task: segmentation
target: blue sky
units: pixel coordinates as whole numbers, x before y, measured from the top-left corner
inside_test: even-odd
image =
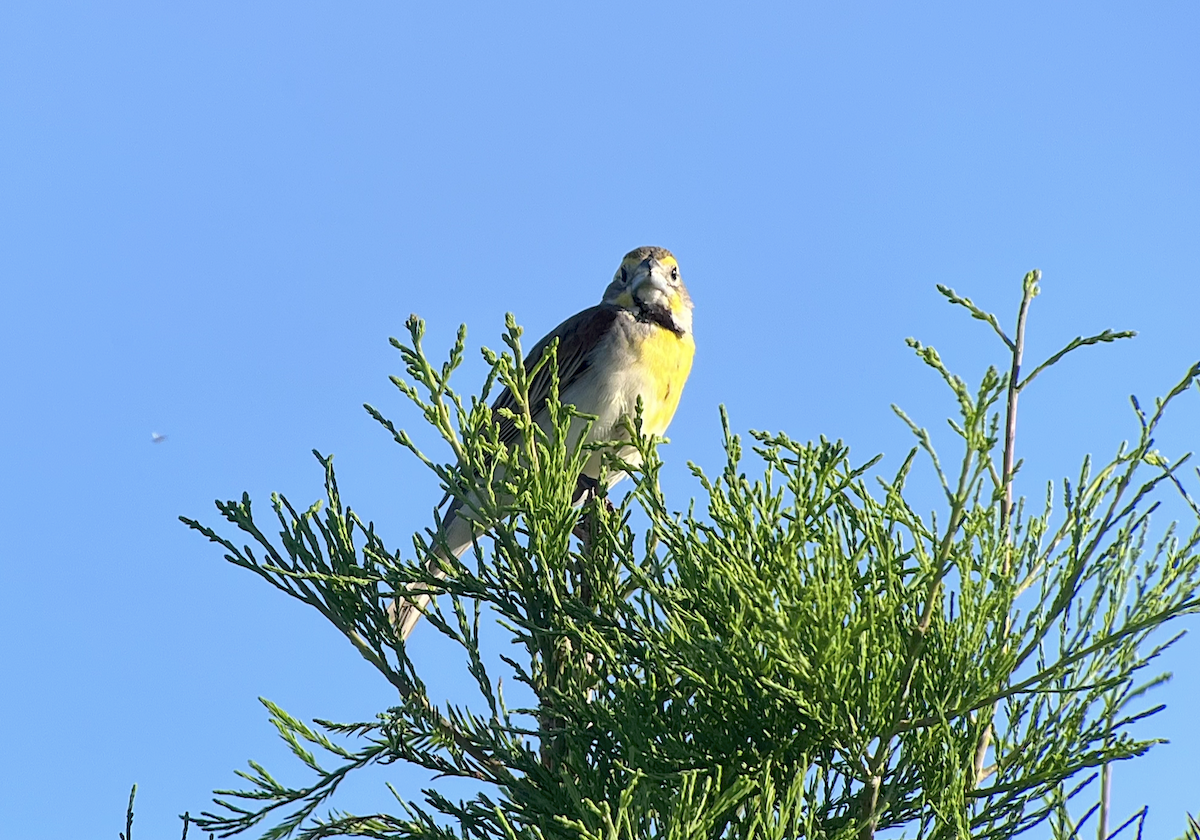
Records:
[[[696,304],[697,361],[666,449],[666,491],[680,508],[696,490],[684,462],[719,465],[719,403],[736,426],[846,439],[863,460],[879,451],[894,468],[911,443],[888,404],[899,403],[939,434],[952,403],[902,343],[910,334],[936,345],[954,368],[973,379],[1000,355],[985,328],[951,310],[933,289],[944,282],[1011,320],[1025,270],[1046,273],[1030,322],[1030,357],[1045,356],[1077,333],[1136,328],[1138,339],[1075,356],[1023,397],[1019,447],[1027,461],[1019,491],[1041,499],[1045,481],[1076,470],[1084,454],[1110,455],[1136,428],[1126,397],[1163,394],[1200,355],[1195,316],[1200,307],[1200,7],[1187,3],[836,4],[521,6],[277,3],[12,3],[0,7],[0,304],[3,571],[0,643],[8,767],[0,793],[0,824],[15,838],[116,836],[130,783],[139,782],[138,838],[178,837],[177,813],[199,810],[248,758],[291,770],[255,698],[263,694],[299,716],[362,720],[390,702],[387,687],[321,619],[234,568],[175,519],[180,513],[216,523],[212,500],[282,491],[305,505],[320,494],[320,471],[308,450],[336,453],[343,494],[397,546],[429,521],[437,486],[361,410],[367,400],[412,429],[420,423],[385,379],[401,367],[387,340],[413,311],[429,320],[429,347],[445,349],[462,321],[473,345],[495,345],[509,310],[536,336],[597,299],[625,250],[658,243],[677,253]],[[1200,741],[1198,639],[1189,637],[1162,661],[1177,677],[1155,697],[1170,707],[1143,730],[1172,740],[1115,777],[1118,814],[1150,804],[1152,836],[1175,836],[1186,809],[1200,810],[1193,777]],[[1171,456],[1200,445],[1200,398],[1185,395],[1159,440]],[[378,775],[347,792],[346,808],[385,806],[384,778],[415,791],[416,777]],[[475,388],[484,368],[473,351],[459,381]],[[442,664],[433,648],[420,654],[435,675]]]

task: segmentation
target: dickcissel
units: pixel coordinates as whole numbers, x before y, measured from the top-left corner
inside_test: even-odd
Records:
[[[586,442],[618,442],[628,438],[623,421],[633,418],[639,396],[643,404],[643,430],[648,434],[663,435],[676,411],[693,359],[692,302],[683,282],[677,260],[668,250],[658,247],[640,247],[626,254],[599,304],[582,311],[560,324],[529,351],[524,362],[527,371],[536,364],[552,340],[558,338],[557,354],[560,402],[596,418],[588,430]],[[466,515],[461,504],[452,504],[441,522],[446,545],[457,559],[469,548],[483,529]],[[393,619],[401,638],[408,638],[430,598],[429,593],[397,600],[393,605]],[[550,375],[538,375],[530,382],[529,405],[532,419],[548,432],[552,424],[546,404],[549,393]],[[512,394],[506,388],[492,406],[501,441],[510,446],[518,442],[519,432],[513,421],[495,410],[501,408],[518,409]],[[595,451],[581,472],[595,485],[602,473],[603,453]],[[576,419],[567,446],[575,445],[586,424]],[[627,445],[615,451],[628,462],[636,463],[637,451]],[[442,577],[441,565],[433,555],[426,568]],[[609,486],[624,477],[622,473],[609,473]],[[438,546],[435,555],[446,550]]]

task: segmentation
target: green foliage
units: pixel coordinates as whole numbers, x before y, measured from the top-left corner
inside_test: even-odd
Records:
[[[126,811],[125,830],[118,833],[119,840],[133,840],[134,805],[137,791],[137,786],[135,783],[131,788]],[[182,829],[181,840],[187,840],[190,825],[192,821],[189,814],[186,812],[180,816],[182,824]],[[210,840],[214,835],[210,833]]]
[[[371,406],[368,410],[489,528],[472,553],[444,565],[445,581],[424,568],[439,534],[415,535],[411,555],[388,548],[374,528],[341,502],[331,458],[322,457],[328,499],[300,513],[281,495],[271,499],[278,534],[260,531],[248,499],[218,503],[219,512],[251,541],[243,547],[196,521],[183,520],[225,549],[227,559],[319,610],[396,689],[398,703],[369,722],[305,724],[267,701],[272,722],[309,774],[311,784],[291,788],[252,761],[243,791],[223,790],[197,825],[225,836],[266,823],[263,837],[528,838],[862,838],[890,828],[925,837],[1009,837],[1042,823],[1056,838],[1074,837],[1095,814],[1106,836],[1107,792],[1077,820],[1071,806],[1110,763],[1143,755],[1157,740],[1136,735],[1131,726],[1162,708],[1147,705],[1144,693],[1166,677],[1146,673],[1156,656],[1176,639],[1160,632],[1172,619],[1200,608],[1200,529],[1150,531],[1154,491],[1173,487],[1199,515],[1181,480],[1186,456],[1170,462],[1153,448],[1163,411],[1200,376],[1199,364],[1148,413],[1135,403],[1138,437],[1097,468],[1086,458],[1077,477],[1049,490],[1039,511],[1012,497],[1017,398],[1036,376],[1077,348],[1131,336],[1111,331],[1074,340],[1022,378],[1024,324],[1041,275],[1026,275],[1014,338],[971,301],[943,288],[944,296],[993,328],[1008,354],[1003,369],[989,368],[974,388],[947,369],[934,349],[912,340],[910,346],[949,386],[957,403],[958,467],[944,468],[928,432],[897,409],[918,442],[894,476],[878,477],[840,442],[799,443],[782,433],[751,433],[750,454],[722,414],[726,464],[713,476],[692,465],[700,495],[685,514],[673,513],[660,489],[657,443],[629,424],[641,463],[612,463],[635,478],[633,490],[615,507],[602,497],[572,508],[587,447],[566,445],[573,409],[550,400],[555,429],[546,434],[531,421],[518,327],[509,316],[505,354],[483,351],[492,370],[481,396],[465,399],[448,384],[465,351],[463,330],[445,365],[432,365],[422,346],[424,323],[410,318],[408,343],[397,342],[407,373],[393,380],[449,445],[455,462],[439,464]],[[461,647],[479,695],[470,705],[433,698],[388,624],[388,604],[416,584],[441,594],[427,611],[428,626]],[[421,801],[395,791],[398,812],[358,816],[321,809],[352,770],[400,761],[479,784],[475,797],[457,803],[430,787]],[[933,515],[918,514],[907,480],[922,449],[938,476],[946,505]],[[501,446],[486,400],[496,382],[514,391],[521,445]],[[513,640],[500,662],[480,652],[481,625],[494,622]],[[528,708],[508,708],[503,679],[520,681],[534,700]]]

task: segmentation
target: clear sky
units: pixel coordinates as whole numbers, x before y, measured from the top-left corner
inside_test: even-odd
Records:
[[[250,492],[264,510],[273,489],[305,505],[319,496],[321,475],[310,448],[336,453],[344,496],[397,547],[430,522],[437,486],[360,408],[368,400],[411,429],[421,424],[385,379],[401,365],[387,343],[413,311],[429,320],[429,346],[443,352],[462,321],[473,345],[497,346],[506,310],[537,336],[598,298],[625,251],[649,243],[675,251],[696,303],[697,361],[665,449],[667,496],[681,509],[696,490],[684,462],[719,465],[719,403],[737,428],[846,439],[863,460],[879,451],[894,469],[911,440],[888,406],[896,401],[940,436],[954,404],[902,344],[910,334],[933,344],[972,382],[1000,350],[985,328],[950,309],[933,289],[944,282],[1012,320],[1023,272],[1043,268],[1045,289],[1031,316],[1030,356],[1044,355],[1079,333],[1130,327],[1138,339],[1075,356],[1023,398],[1020,491],[1041,499],[1045,481],[1076,470],[1085,453],[1107,456],[1136,429],[1126,397],[1163,394],[1200,354],[1200,8],[1194,3],[1062,3],[582,4],[96,3],[13,0],[0,5],[0,436],[0,563],[0,714],[6,725],[0,826],[20,839],[117,836],[130,783],[139,782],[138,840],[178,837],[177,813],[200,810],[250,757],[298,782],[255,697],[265,695],[302,718],[366,719],[391,701],[389,689],[319,617],[221,560],[219,552],[176,521],[180,513],[216,523],[212,500]],[[1115,776],[1118,815],[1149,803],[1151,836],[1176,836],[1186,809],[1200,810],[1194,779],[1200,747],[1200,638],[1188,637],[1162,662],[1177,678],[1155,696],[1170,708],[1140,730],[1172,740]],[[1160,446],[1171,457],[1200,446],[1200,399],[1193,390],[1166,423]],[[391,769],[346,792],[346,808],[386,807],[385,778],[413,794],[420,779]],[[473,349],[460,382],[477,388],[484,367]],[[438,671],[438,651],[423,648],[422,666]]]

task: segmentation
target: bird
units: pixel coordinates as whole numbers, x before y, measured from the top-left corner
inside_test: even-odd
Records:
[[[152,442],[156,444],[161,443],[167,440],[167,435],[158,433],[156,432],[152,432]]]
[[[626,254],[599,302],[562,322],[527,353],[523,364],[527,371],[535,366],[554,339],[558,340],[557,355],[560,403],[596,418],[589,428],[580,418],[573,421],[566,444],[572,448],[587,427],[585,443],[627,440],[625,421],[633,419],[639,397],[643,406],[643,432],[651,436],[664,434],[677,408],[694,359],[693,305],[674,255],[665,248],[644,245]],[[426,570],[441,578],[445,550],[457,558],[467,551],[483,529],[463,512],[461,500],[454,501],[441,519],[441,536],[426,563]],[[401,640],[408,639],[432,596],[424,593],[397,598],[390,606],[391,620]],[[551,381],[550,372],[545,368],[530,381],[529,408],[533,421],[548,432],[552,425],[547,403]],[[506,388],[492,404],[493,421],[499,425],[499,439],[510,448],[520,441],[520,431],[513,420],[498,409],[519,410],[513,394]],[[582,469],[581,484],[597,487],[603,471],[604,453],[595,451]],[[637,451],[631,446],[617,447],[616,454],[630,464],[637,464]],[[625,476],[622,472],[611,472],[606,476],[609,488]],[[422,588],[409,583],[410,594]]]

